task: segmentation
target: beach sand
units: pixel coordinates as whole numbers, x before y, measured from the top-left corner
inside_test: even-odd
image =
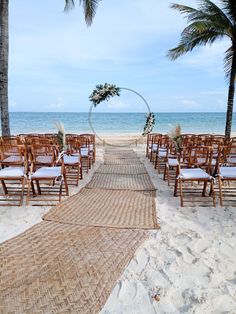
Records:
[[[215,313],[236,313],[236,233],[235,229],[236,221],[236,209],[232,207],[218,207],[214,208],[208,207],[188,207],[180,208],[179,199],[172,196],[173,192],[156,172],[151,164],[145,157],[145,145],[132,146],[144,163],[157,190],[157,214],[160,220],[161,230],[150,231],[150,238],[140,247],[120,278],[101,312],[103,314],[121,314],[183,313]],[[17,235],[36,223],[40,222],[42,216],[50,207],[0,207],[0,242],[9,239]],[[103,159],[103,146],[99,146],[97,150],[97,161],[91,172],[80,183],[80,187],[71,189],[71,194],[75,193],[87,183]],[[120,137],[114,138],[113,142],[120,141]],[[158,298],[154,298],[157,294]]]

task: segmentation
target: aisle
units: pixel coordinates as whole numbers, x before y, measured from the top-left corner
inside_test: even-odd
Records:
[[[106,149],[104,157],[104,165],[100,166],[89,183],[77,194],[71,197],[52,209],[43,217],[43,221],[17,237],[3,243],[0,247],[1,266],[0,270],[0,313],[97,313],[101,310],[122,272],[133,256],[135,251],[148,236],[148,229],[157,228],[155,208],[155,189],[145,168],[135,153],[131,149]]]

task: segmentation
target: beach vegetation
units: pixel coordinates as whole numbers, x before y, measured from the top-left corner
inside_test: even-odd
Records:
[[[236,67],[236,0],[220,0],[220,6],[209,0],[200,0],[198,8],[193,8],[185,5],[177,4],[172,4],[170,7],[185,15],[188,24],[181,33],[181,38],[178,46],[168,51],[168,57],[173,60],[174,60],[187,53],[192,51],[195,47],[202,46],[213,43],[224,38],[228,38],[231,44],[225,52],[224,65],[229,88],[228,89],[227,111],[226,118],[225,134],[226,138],[230,138],[232,126],[233,112],[235,89]]]

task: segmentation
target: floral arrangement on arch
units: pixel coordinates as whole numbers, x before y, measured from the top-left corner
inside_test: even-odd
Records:
[[[144,127],[144,129],[142,135],[145,136],[150,133],[151,133],[155,124],[155,116],[153,112],[150,112],[150,113],[146,115],[146,123]]]
[[[113,84],[111,84],[105,83],[103,86],[102,84],[96,85],[96,86],[92,93],[89,97],[90,100],[93,104],[95,108],[99,103],[109,100],[112,97],[116,96],[120,96],[120,88]]]

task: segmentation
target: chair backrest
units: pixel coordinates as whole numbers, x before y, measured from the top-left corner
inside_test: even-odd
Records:
[[[181,160],[180,165],[186,167],[190,168],[195,167],[203,168],[208,172],[210,172],[213,152],[212,151],[212,147],[204,146],[191,146],[187,147],[184,147],[184,148],[181,155]]]
[[[67,152],[70,154],[81,154],[81,152],[80,147],[81,149],[80,141],[76,138],[75,138],[72,137],[67,139]]]
[[[0,147],[0,155],[1,161],[0,161],[2,165],[13,166],[25,165],[24,164],[26,158],[27,161],[27,154],[26,150],[25,145],[16,145],[6,144],[2,143]]]
[[[33,166],[38,166],[45,165],[52,166],[55,164],[58,154],[57,146],[55,145],[48,145],[34,144],[30,146],[30,150],[31,162],[35,165]]]
[[[236,143],[232,142],[228,143],[230,144],[224,146],[223,151],[223,160],[222,162],[228,165],[235,166],[236,166]]]

